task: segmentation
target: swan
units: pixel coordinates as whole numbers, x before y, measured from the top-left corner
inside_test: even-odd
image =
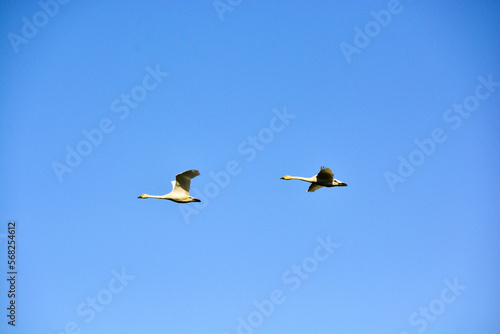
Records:
[[[289,175],[284,176],[280,179],[288,180],[295,179],[310,182],[311,184],[307,192],[313,192],[323,187],[347,186],[347,184],[338,180],[334,179],[334,174],[331,169],[322,166],[318,174],[310,178],[289,176]]]
[[[170,200],[178,203],[201,202],[200,200],[189,195],[190,185],[191,179],[201,174],[196,170],[189,170],[183,172],[176,175],[176,180],[172,182],[173,188],[171,192],[167,194],[160,196],[151,195],[145,194],[140,195],[138,198],[146,199],[147,198],[153,198]]]

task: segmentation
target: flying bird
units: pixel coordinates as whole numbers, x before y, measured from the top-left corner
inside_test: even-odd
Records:
[[[183,172],[176,175],[176,180],[172,182],[173,188],[171,192],[167,194],[159,196],[144,194],[137,197],[142,199],[149,198],[153,198],[170,200],[178,203],[201,202],[200,200],[189,195],[191,179],[201,174],[196,170],[189,170]]]
[[[323,187],[347,186],[347,184],[338,180],[334,179],[334,174],[331,169],[322,166],[318,174],[310,178],[289,176],[289,175],[284,176],[280,179],[289,180],[294,179],[308,182],[312,183],[307,191],[309,192],[313,192]]]

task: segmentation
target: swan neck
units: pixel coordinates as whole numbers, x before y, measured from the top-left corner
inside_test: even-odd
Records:
[[[165,197],[163,196],[151,195],[145,194],[144,197],[147,198],[151,198],[162,199]]]
[[[314,182],[313,178],[300,177],[292,176],[291,175],[290,179],[302,180],[303,181],[310,182]]]

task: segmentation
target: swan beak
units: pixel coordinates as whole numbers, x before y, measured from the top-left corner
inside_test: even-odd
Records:
[[[136,198],[143,198],[143,195],[141,195]]]
[[[339,184],[339,186],[347,186],[347,184],[342,182],[342,183]]]

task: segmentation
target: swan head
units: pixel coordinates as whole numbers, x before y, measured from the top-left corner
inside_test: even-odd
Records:
[[[291,176],[287,175],[284,176],[280,179],[289,180],[291,179]]]
[[[141,199],[147,198],[147,194],[143,194],[139,196],[137,197],[139,198],[143,198]]]

